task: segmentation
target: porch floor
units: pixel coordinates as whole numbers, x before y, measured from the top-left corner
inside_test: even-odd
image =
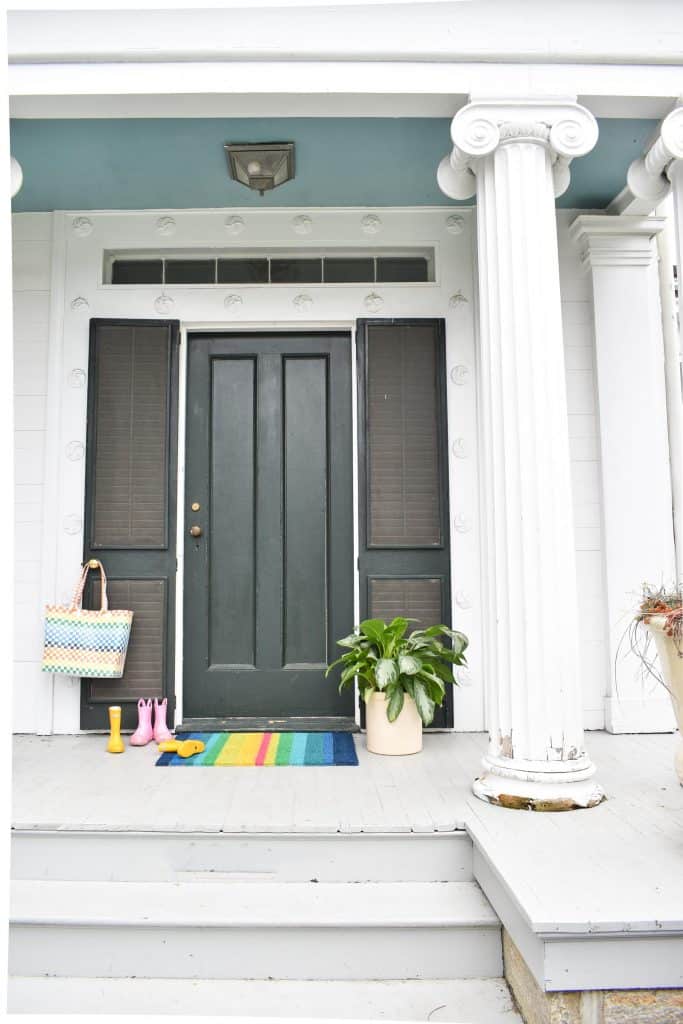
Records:
[[[470,788],[487,741],[483,734],[437,734],[426,736],[422,755],[400,758],[368,755],[362,735],[356,738],[360,767],[155,769],[156,748],[128,749],[122,757],[106,755],[103,736],[14,737],[13,814],[14,829],[258,833],[430,833],[466,829],[515,900],[534,932],[683,932],[683,887],[680,882],[683,851],[683,791],[673,771],[674,735],[612,735],[589,732],[587,745],[609,799],[591,810],[554,814],[527,813],[490,806],[474,797]]]

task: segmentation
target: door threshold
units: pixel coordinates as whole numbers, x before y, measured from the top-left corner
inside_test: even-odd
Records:
[[[329,716],[327,717],[286,717],[278,718],[256,717],[191,718],[187,718],[175,728],[176,734],[192,732],[325,732],[330,731],[359,732],[359,727],[354,718],[339,716]]]

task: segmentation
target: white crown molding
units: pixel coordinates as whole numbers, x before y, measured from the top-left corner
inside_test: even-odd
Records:
[[[572,98],[560,97],[546,100],[527,99],[497,100],[475,98],[455,115],[451,124],[452,153],[441,161],[437,173],[437,180],[442,191],[453,199],[468,199],[476,193],[477,160],[492,154],[499,146],[525,142],[536,143],[550,150],[553,166],[555,194],[561,195],[569,185],[569,163],[575,157],[584,155],[594,147],[598,137],[597,123],[593,115]]]
[[[579,215],[571,224],[570,235],[579,246],[582,263],[586,268],[605,266],[645,266],[653,262],[655,253],[650,240],[665,227],[665,218],[656,217],[597,215]]]

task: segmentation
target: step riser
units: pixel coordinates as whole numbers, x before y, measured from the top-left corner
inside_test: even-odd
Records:
[[[10,974],[15,976],[193,978],[232,979],[358,980],[363,979],[460,979],[502,976],[501,936],[499,928],[347,928],[185,928],[171,930],[159,927],[90,927],[47,925],[13,925],[10,929]]]
[[[472,842],[465,833],[434,835],[408,835],[254,836],[147,833],[25,832],[15,832],[12,837],[11,877],[17,879],[89,881],[188,881],[208,878],[215,880],[238,878],[277,882],[318,881],[322,882],[405,881],[449,881],[466,882],[472,880]]]

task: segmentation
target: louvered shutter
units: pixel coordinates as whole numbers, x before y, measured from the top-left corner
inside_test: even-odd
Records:
[[[110,606],[132,608],[134,616],[125,673],[121,680],[82,679],[81,727],[99,728],[107,725],[107,706],[114,702],[122,705],[124,728],[135,724],[137,698],[173,696],[173,637],[176,559],[175,547],[176,509],[178,323],[169,321],[91,320],[88,405],[84,558],[100,558],[108,574]],[[92,573],[84,602],[91,607],[99,607],[99,582]]]
[[[418,620],[412,628],[450,621],[450,557],[446,444],[445,345],[443,320],[359,320],[357,334],[358,357],[359,473],[360,522],[359,559],[361,616],[390,620],[399,614]],[[434,727],[452,726],[452,694],[448,691],[448,702],[435,718]]]

